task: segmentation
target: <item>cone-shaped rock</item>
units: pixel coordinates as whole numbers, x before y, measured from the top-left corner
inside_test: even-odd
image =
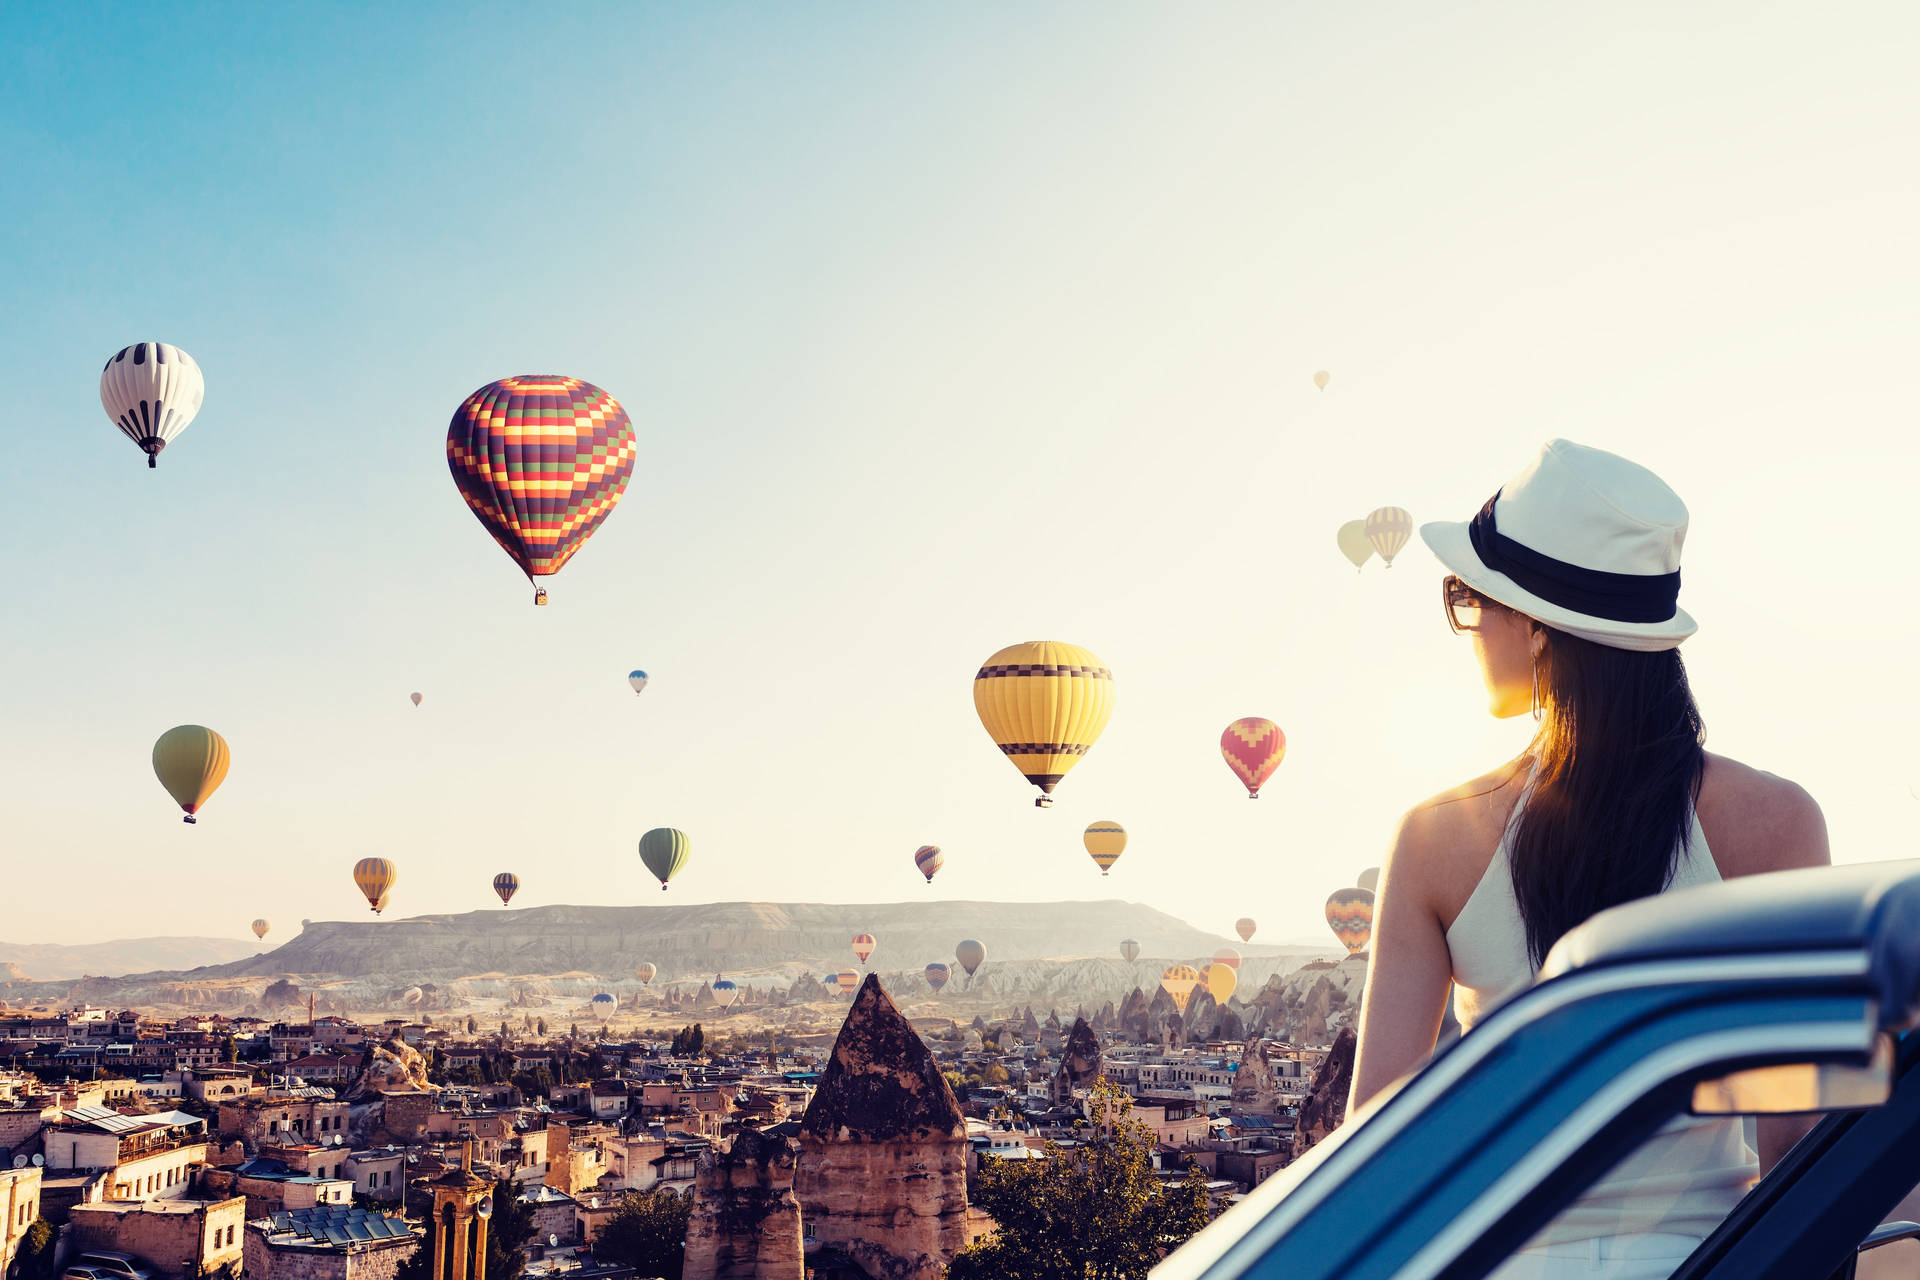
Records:
[[[1350,1028],[1343,1028],[1335,1038],[1328,1055],[1314,1075],[1309,1096],[1300,1106],[1296,1123],[1294,1158],[1298,1159],[1313,1145],[1344,1122],[1351,1084],[1357,1037]]]
[[[1102,1053],[1098,1039],[1085,1019],[1079,1018],[1068,1034],[1064,1048],[1062,1062],[1051,1083],[1050,1100],[1056,1105],[1064,1105],[1070,1101],[1075,1091],[1090,1088],[1094,1080],[1103,1074]]]

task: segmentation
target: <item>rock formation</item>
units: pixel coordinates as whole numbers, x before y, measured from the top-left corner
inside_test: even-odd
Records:
[[[1098,1040],[1089,1024],[1083,1018],[1076,1021],[1067,1038],[1061,1064],[1050,1083],[1050,1100],[1056,1107],[1070,1103],[1075,1091],[1088,1089],[1103,1074],[1102,1053]]]
[[[1041,1025],[1037,1019],[1030,1004],[1025,1010],[1019,1029],[1019,1033],[1022,1039],[1028,1043],[1036,1043],[1040,1037]]]
[[[735,1137],[730,1151],[707,1153],[697,1168],[684,1257],[683,1280],[802,1280],[804,1269],[800,1205],[793,1188],[800,1146],[791,1139],[775,1137],[748,1128]]]
[[[1244,1047],[1234,1079],[1230,1095],[1232,1115],[1277,1118],[1285,1105],[1281,1099],[1274,1063],[1283,1059],[1289,1051],[1286,1045],[1265,1039],[1248,1042]]]
[[[949,1262],[968,1242],[965,1120],[934,1058],[881,986],[877,975],[869,974],[857,992],[802,1124],[800,1163],[795,1185],[814,1245],[844,1254],[876,1280],[940,1280]]]
[[[1338,1127],[1344,1121],[1351,1085],[1356,1038],[1351,1028],[1341,1030],[1335,1039],[1328,1055],[1314,1075],[1309,1095],[1300,1108],[1295,1130],[1293,1158],[1297,1160],[1315,1143]]]
[[[384,1091],[429,1090],[439,1088],[429,1082],[426,1062],[416,1050],[397,1039],[392,1038],[380,1044],[368,1047],[362,1054],[357,1075],[344,1097],[350,1102],[373,1098]]]

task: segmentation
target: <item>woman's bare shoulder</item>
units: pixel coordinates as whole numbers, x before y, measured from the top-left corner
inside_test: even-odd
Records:
[[[1708,753],[1697,806],[1701,824],[1721,875],[1729,878],[1800,867],[1828,865],[1831,860],[1824,817],[1817,802],[1799,784],[1724,756]]]
[[[1435,795],[1410,808],[1400,819],[1389,860],[1388,875],[1400,883],[1415,882],[1440,919],[1450,922],[1481,879],[1497,848],[1520,791],[1525,766],[1515,761]]]

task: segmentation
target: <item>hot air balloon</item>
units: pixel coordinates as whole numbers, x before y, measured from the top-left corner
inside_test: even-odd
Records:
[[[628,681],[635,694],[640,694],[648,684],[648,677],[645,671],[636,669],[629,674]]]
[[[950,979],[950,968],[947,964],[935,962],[926,965],[923,972],[932,990],[937,993],[943,989]]]
[[[930,885],[934,876],[944,864],[944,856],[939,847],[931,845],[922,845],[913,856],[914,864]]]
[[[1227,965],[1237,971],[1242,962],[1242,956],[1238,951],[1230,947],[1221,947],[1215,951],[1212,957],[1214,963]]]
[[[510,872],[501,872],[494,877],[492,883],[493,890],[499,897],[504,907],[509,904],[519,887],[518,876]]]
[[[1377,891],[1380,867],[1370,867],[1361,872],[1356,882],[1357,887],[1370,891]]]
[[[650,830],[644,834],[639,843],[639,855],[644,865],[660,882],[663,893],[670,879],[684,867],[690,855],[690,841],[686,834],[676,829],[662,827]]]
[[[1387,567],[1391,567],[1394,557],[1410,538],[1413,528],[1411,513],[1399,507],[1383,507],[1375,510],[1366,517],[1364,524],[1365,535],[1372,549],[1380,555]]]
[[[1247,788],[1250,799],[1257,799],[1261,787],[1270,777],[1284,757],[1286,749],[1285,735],[1272,721],[1257,717],[1247,717],[1235,721],[1223,732],[1220,742],[1222,754],[1229,766]]]
[[[263,939],[270,930],[270,922],[262,917],[253,920],[250,927],[257,939]]]
[[[842,995],[852,995],[860,983],[860,975],[852,969],[847,969],[839,972],[833,977]]]
[[[417,709],[423,701],[423,695],[417,691],[410,694],[410,700]]]
[[[367,899],[373,911],[377,914],[384,910],[392,887],[397,880],[397,868],[391,860],[375,857],[360,859],[353,868],[353,878],[356,885]]]
[[[1315,371],[1313,377],[1313,381],[1317,389],[1324,391],[1330,381],[1330,373],[1325,370]]]
[[[408,1005],[418,1005],[424,999],[424,993],[422,988],[418,986],[411,986],[403,992],[402,999]]]
[[[495,381],[471,394],[454,413],[445,439],[449,468],[460,493],[487,531],[532,580],[558,572],[612,512],[628,484],[638,446],[627,413],[610,394],[582,380],[556,375],[527,375]],[[545,604],[545,592],[536,586],[535,604]]]
[[[983,945],[975,939],[965,939],[956,946],[956,958],[970,979],[985,960],[986,953]]]
[[[657,966],[650,962],[643,962],[636,967],[636,975],[643,984],[650,986],[651,982],[657,975]]]
[[[738,999],[739,991],[737,984],[731,980],[717,977],[712,984],[712,990],[715,1003],[723,1010],[728,1009]]]
[[[1236,931],[1243,942],[1249,941],[1257,929],[1256,921],[1249,917],[1242,917],[1236,921]]]
[[[602,992],[596,994],[591,998],[590,1005],[595,1016],[604,1017],[611,1015],[617,1008],[617,998],[610,993]]]
[[[201,407],[204,394],[204,378],[195,361],[184,351],[167,343],[136,343],[117,352],[104,366],[99,385],[101,402],[110,420],[147,454],[149,468],[157,467],[157,454],[191,422]]]
[[[158,780],[185,812],[184,823],[195,824],[198,810],[220,786],[228,772],[230,757],[228,744],[217,732],[199,725],[180,725],[166,731],[155,742],[152,753],[152,764]]]
[[[1099,738],[1111,715],[1114,695],[1112,674],[1093,653],[1076,646],[1052,640],[1012,645],[993,654],[977,672],[973,688],[975,708],[985,729],[1014,766],[1043,793],[1034,804],[1049,807],[1053,789]]]
[[[1326,919],[1338,939],[1352,956],[1364,952],[1370,941],[1372,928],[1375,896],[1371,890],[1356,887],[1338,890],[1326,902]]]
[[[863,932],[855,936],[852,940],[852,947],[857,957],[864,964],[876,947],[876,940],[872,934]]]
[[[1177,1011],[1184,1012],[1192,992],[1202,981],[1200,973],[1190,965],[1174,964],[1164,970],[1160,986],[1173,998]]]
[[[1083,836],[1083,842],[1088,852],[1105,876],[1124,851],[1127,843],[1127,832],[1118,822],[1098,821],[1087,827]]]
[[[1342,524],[1337,531],[1337,543],[1342,554],[1359,570],[1375,552],[1367,534],[1366,520],[1352,520]]]
[[[1216,962],[1206,966],[1202,973],[1202,981],[1218,1005],[1224,1005],[1232,995],[1237,986],[1237,966]]]
[[[1119,949],[1123,959],[1129,963],[1136,961],[1141,951],[1140,944],[1135,940],[1129,938],[1121,941]]]

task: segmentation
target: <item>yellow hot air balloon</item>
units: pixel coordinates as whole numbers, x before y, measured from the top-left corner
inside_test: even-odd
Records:
[[[1232,995],[1237,986],[1237,971],[1234,966],[1217,961],[1208,965],[1203,972],[1202,979],[1216,1003],[1224,1005]]]
[[[1313,376],[1313,381],[1317,389],[1324,391],[1330,381],[1330,373],[1325,370],[1318,370]]]
[[[1161,984],[1173,1000],[1178,1011],[1184,1012],[1192,992],[1202,981],[1200,973],[1190,965],[1176,964],[1168,967],[1163,973]]]
[[[1128,840],[1126,830],[1119,823],[1110,821],[1097,821],[1086,828],[1083,838],[1085,848],[1105,876],[1124,851]]]
[[[1381,507],[1371,512],[1364,521],[1365,535],[1372,549],[1380,555],[1387,567],[1391,568],[1395,556],[1408,541],[1413,531],[1413,521],[1409,512],[1399,507]]]
[[[1063,642],[1041,641],[1012,645],[990,656],[978,671],[973,688],[976,711],[992,739],[1019,772],[1044,793],[1034,801],[1037,807],[1049,807],[1054,788],[1098,739],[1111,716],[1114,695],[1112,673],[1088,650]]]
[[[383,911],[387,904],[391,889],[397,880],[397,866],[389,859],[374,857],[360,859],[353,868],[353,878],[356,885],[367,899],[372,910],[377,914]]]
[[[270,922],[262,917],[253,920],[250,927],[257,939],[263,939],[270,930]]]
[[[1342,554],[1359,570],[1374,553],[1373,546],[1368,537],[1365,520],[1351,520],[1342,524],[1337,531],[1337,543]]]
[[[196,813],[222,783],[228,771],[230,760],[228,744],[217,732],[199,725],[180,725],[165,731],[155,743],[152,753],[152,764],[158,780],[185,812],[184,823],[196,824]]]

